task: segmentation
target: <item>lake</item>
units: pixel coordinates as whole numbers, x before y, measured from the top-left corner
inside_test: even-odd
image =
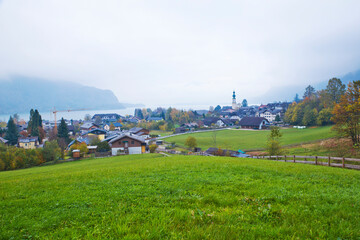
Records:
[[[123,116],[128,115],[134,115],[134,110],[137,108],[150,108],[153,110],[161,106],[157,105],[151,105],[143,107],[134,107],[122,109],[106,110],[88,110],[69,112],[57,112],[57,118],[58,120],[62,118],[70,120],[70,119],[77,120],[84,119],[85,115],[90,114],[88,115],[94,116],[92,115],[97,114],[116,113]],[[173,104],[174,105],[164,104],[160,107],[166,108],[171,107],[178,109],[189,110],[208,110],[210,106],[217,106],[215,105],[179,105]],[[50,109],[49,112],[39,112],[43,120],[54,120],[54,115]],[[29,113],[23,113],[19,114],[20,118],[26,121],[30,120],[29,119]],[[4,114],[0,116],[0,121],[8,121],[11,114]]]

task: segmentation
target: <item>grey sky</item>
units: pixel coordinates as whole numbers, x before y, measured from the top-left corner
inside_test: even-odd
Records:
[[[299,87],[299,93],[303,91],[303,86],[326,80],[334,76],[340,76],[360,68],[360,1],[330,1],[196,1],[148,1],[40,0],[25,1],[15,0],[0,1],[0,79],[6,79],[13,74],[47,79],[72,81],[104,89],[111,89],[121,102],[156,104],[167,103],[181,103],[208,104],[230,102],[231,93],[233,89],[237,91],[238,98],[254,99],[268,93],[275,86],[292,89]]]

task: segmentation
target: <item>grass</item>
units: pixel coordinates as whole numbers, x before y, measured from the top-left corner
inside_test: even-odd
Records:
[[[269,130],[254,131],[244,130],[236,130],[238,129],[230,130],[226,129],[221,131],[216,131],[217,147],[220,147],[224,149],[239,150],[237,149],[246,150],[261,149],[265,148],[267,137],[269,133]],[[299,144],[301,143],[315,141],[332,137],[336,134],[330,130],[330,125],[325,127],[321,127],[302,129],[284,129],[280,131],[283,133],[282,142],[284,145]],[[212,132],[205,132],[201,133],[194,133],[186,134],[163,139],[168,142],[176,142],[177,145],[183,146],[188,136],[192,136],[196,138],[198,146],[204,150],[208,149],[210,147],[214,147],[214,142],[212,137],[214,133]]]
[[[150,135],[160,135],[161,137],[166,136],[173,134],[173,132],[171,131],[165,131],[155,130],[151,130],[150,133]]]
[[[360,171],[262,160],[219,157],[185,156],[164,157],[154,154],[93,159],[35,168],[5,172],[0,172],[0,239],[141,239],[360,239]]]

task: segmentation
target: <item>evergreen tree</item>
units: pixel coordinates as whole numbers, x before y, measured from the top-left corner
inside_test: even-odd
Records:
[[[216,112],[222,111],[221,110],[221,106],[219,105],[217,105],[214,110]]]
[[[64,119],[62,118],[60,123],[58,127],[58,135],[57,133],[58,138],[63,139],[64,139],[66,143],[69,143],[69,133],[67,125]]]
[[[28,131],[31,135],[32,136],[38,136],[40,135],[39,128],[43,127],[42,126],[42,120],[41,116],[36,108],[35,112],[33,109],[31,109],[30,114],[30,119],[28,125]]]
[[[315,96],[315,88],[310,85],[308,85],[305,90],[303,98],[305,99],[306,98],[310,98],[314,96]]]
[[[10,145],[16,145],[18,140],[19,135],[17,127],[14,122],[13,118],[11,116],[10,118],[7,125],[7,130],[4,138],[8,140]]]
[[[294,102],[298,103],[299,101],[300,103],[299,95],[296,93],[294,100]]]
[[[243,99],[242,103],[242,107],[247,107],[248,105],[248,103],[246,99]]]

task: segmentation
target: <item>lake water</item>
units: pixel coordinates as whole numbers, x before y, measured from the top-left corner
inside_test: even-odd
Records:
[[[217,106],[215,105],[172,105],[164,104],[161,106],[156,105],[151,106],[139,107],[134,107],[122,109],[106,110],[89,110],[69,112],[57,112],[57,118],[58,120],[62,118],[70,120],[70,119],[77,120],[84,119],[85,115],[90,114],[88,115],[94,116],[92,115],[96,114],[116,113],[123,116],[128,115],[134,115],[135,108],[150,108],[153,110],[157,108],[157,107],[161,107],[165,108],[172,107],[177,109],[190,110],[209,110],[209,106]],[[54,120],[54,115],[50,109],[49,112],[39,112],[43,120]],[[20,119],[24,119],[25,121],[29,121],[29,113],[18,114],[20,117]],[[0,116],[0,121],[8,121],[11,114],[4,114]]]

